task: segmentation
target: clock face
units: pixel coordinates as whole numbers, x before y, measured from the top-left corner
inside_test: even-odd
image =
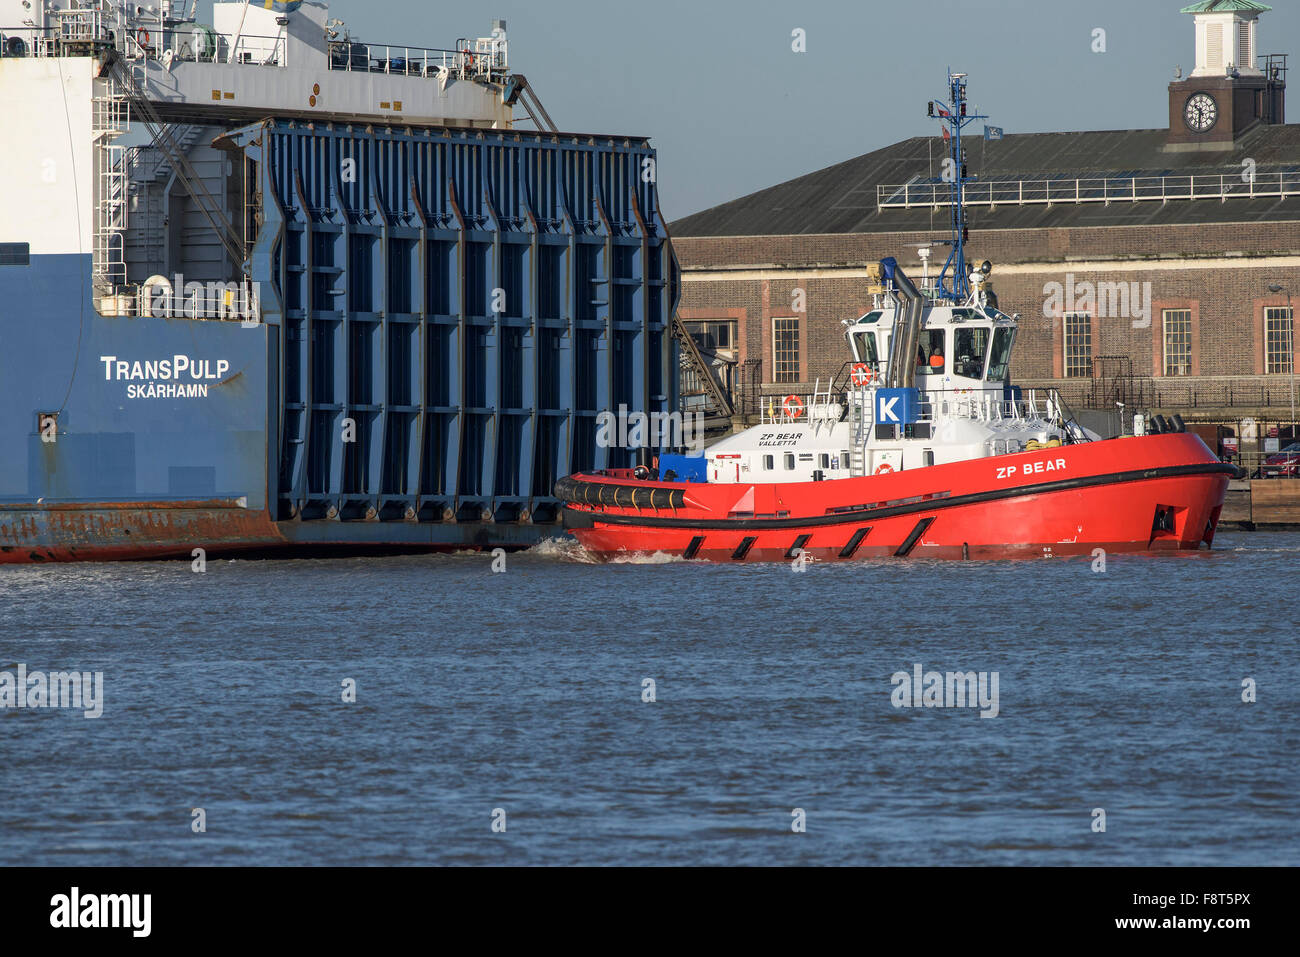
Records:
[[[1213,96],[1204,92],[1199,92],[1192,95],[1186,102],[1184,118],[1188,128],[1196,132],[1205,132],[1213,127],[1218,117],[1218,106]]]

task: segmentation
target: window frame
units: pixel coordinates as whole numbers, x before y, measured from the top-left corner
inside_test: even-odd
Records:
[[[772,343],[772,383],[797,383],[801,381],[801,333],[798,316],[773,316],[771,329]],[[782,334],[791,335],[793,345],[782,346]]]
[[[1193,335],[1192,318],[1192,309],[1184,307],[1173,307],[1161,309],[1162,335],[1162,375],[1166,377],[1192,376],[1192,339]],[[1181,356],[1171,355],[1171,327],[1183,340],[1180,344]]]
[[[1063,378],[1093,378],[1093,315],[1085,312],[1072,312],[1064,314],[1062,322]],[[1083,322],[1082,342],[1078,330],[1071,331],[1071,322]],[[1073,345],[1077,351],[1075,355],[1070,352]]]
[[[1294,311],[1290,306],[1265,306],[1263,318],[1263,329],[1264,371],[1266,375],[1290,375],[1294,367]],[[1271,326],[1276,321],[1278,325],[1278,334],[1274,335]]]

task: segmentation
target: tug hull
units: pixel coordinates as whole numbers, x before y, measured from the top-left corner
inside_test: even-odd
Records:
[[[816,560],[898,557],[945,559],[993,559],[1090,555],[1097,547],[1109,552],[1160,552],[1198,549],[1212,543],[1228,482],[1236,468],[1219,461],[1196,435],[1182,433],[1106,440],[856,478],[782,484],[637,482],[629,473],[577,474],[557,485],[557,495],[571,500],[564,510],[565,525],[584,547],[603,557],[653,552],[715,561],[790,561],[799,555]],[[616,500],[630,501],[634,488],[681,490],[680,508],[612,504]],[[591,495],[593,483],[609,487]],[[611,504],[591,504],[604,494]]]

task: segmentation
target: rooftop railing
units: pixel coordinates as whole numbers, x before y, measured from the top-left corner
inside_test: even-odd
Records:
[[[1285,197],[1300,194],[1300,169],[1268,172],[1243,170],[1219,174],[1168,176],[1041,179],[971,182],[964,186],[964,200],[967,206],[1039,205],[1186,200]],[[952,183],[927,181],[904,184],[877,186],[878,208],[944,208],[952,203]]]

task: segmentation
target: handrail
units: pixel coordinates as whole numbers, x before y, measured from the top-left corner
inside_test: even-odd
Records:
[[[128,61],[160,61],[169,53],[173,62],[226,62],[244,65],[286,66],[287,34],[272,35],[241,34],[237,37],[191,29],[161,30],[148,19],[124,20],[96,7],[59,12],[59,23],[43,27],[22,25],[0,27],[0,58],[6,57],[4,40],[11,36],[24,39],[22,57],[57,57],[65,55],[68,44],[116,48]],[[432,48],[404,45],[376,44],[350,39],[336,39],[327,42],[326,61],[329,70],[438,78],[445,76],[490,80],[502,78],[509,71],[505,41],[492,37],[458,41],[458,48]],[[159,43],[165,33],[169,42],[164,46]],[[147,31],[148,42],[141,41]]]
[[[967,206],[1040,205],[1185,200],[1300,196],[1300,169],[1271,172],[1237,170],[1220,174],[1056,179],[1047,178],[1005,181],[972,181],[965,186],[964,200]],[[948,207],[951,203],[951,184],[927,181],[902,184],[877,184],[877,208]]]

